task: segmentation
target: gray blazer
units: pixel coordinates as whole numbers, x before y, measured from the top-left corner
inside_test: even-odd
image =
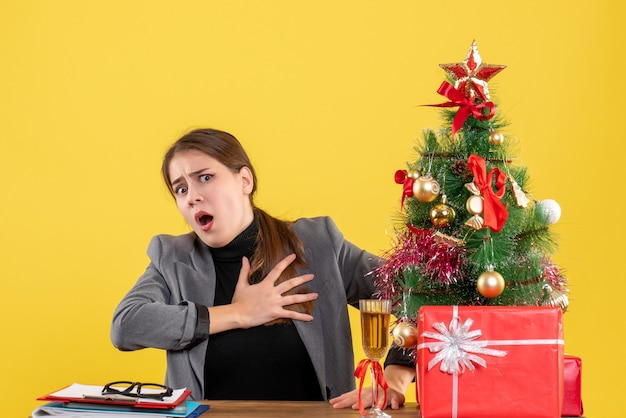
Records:
[[[192,391],[191,399],[203,399],[204,368],[210,318],[203,320],[196,306],[213,306],[216,278],[210,249],[193,233],[180,236],[158,235],[151,240],[147,253],[151,261],[145,272],[119,304],[113,316],[111,338],[114,345],[121,350],[135,350],[149,347],[167,350],[166,384],[175,388],[186,388]],[[355,388],[353,348],[347,304],[358,306],[358,300],[371,297],[375,290],[373,276],[368,274],[381,260],[347,241],[330,217],[297,220],[292,227],[304,245],[306,259],[310,268],[300,273],[314,273],[314,279],[306,285],[319,294],[312,314],[315,320],[308,322],[295,321],[296,327],[308,351],[317,375],[324,399],[332,398]]]

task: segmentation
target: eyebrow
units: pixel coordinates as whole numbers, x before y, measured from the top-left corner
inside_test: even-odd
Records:
[[[206,167],[189,173],[189,176],[192,177],[196,175],[198,175],[205,171],[210,170],[210,167]],[[171,181],[170,185],[173,189],[175,185],[182,182],[183,178],[183,176],[181,176],[175,179],[176,180]]]

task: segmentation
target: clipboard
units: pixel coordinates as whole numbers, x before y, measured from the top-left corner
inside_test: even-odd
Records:
[[[191,390],[181,389],[174,390],[172,396],[166,397],[161,401],[156,399],[138,398],[119,395],[102,395],[102,390],[104,386],[92,385],[87,385],[75,383],[71,385],[46,395],[37,398],[37,400],[44,401],[51,401],[67,403],[71,402],[96,404],[105,405],[118,405],[131,406],[135,408],[160,409],[169,409],[177,407],[180,404],[191,394]]]

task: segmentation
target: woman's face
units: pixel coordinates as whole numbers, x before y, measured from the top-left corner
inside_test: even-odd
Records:
[[[216,159],[200,151],[188,151],[174,155],[169,166],[169,176],[178,208],[186,221],[202,241],[211,247],[217,248],[222,247],[229,243],[239,234],[253,222],[253,212],[250,195],[253,189],[253,178],[250,170],[245,166],[236,174]]]

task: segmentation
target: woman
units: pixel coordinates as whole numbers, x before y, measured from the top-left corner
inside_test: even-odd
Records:
[[[375,290],[369,272],[380,262],[377,258],[346,241],[330,218],[301,219],[294,222],[281,221],[256,208],[253,202],[257,181],[253,167],[240,143],[229,133],[210,129],[199,129],[184,135],[166,153],[162,167],[162,175],[181,213],[194,232],[179,236],[160,235],[153,238],[148,249],[150,265],[115,310],[111,332],[112,343],[121,350],[135,350],[148,347],[167,349],[166,385],[190,389],[192,399],[239,399],[328,400],[336,407],[357,406],[353,372],[354,364],[347,304],[357,305],[359,299],[371,297]],[[404,401],[404,392],[414,375],[410,360],[393,351],[399,365],[389,365],[385,372],[390,384],[390,406],[397,409]],[[364,391],[364,403],[370,403],[371,391]]]

